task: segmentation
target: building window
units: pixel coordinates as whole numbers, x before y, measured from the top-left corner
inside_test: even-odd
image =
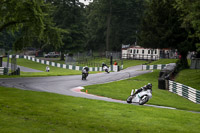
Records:
[[[135,53],[135,48],[134,50],[134,55]]]
[[[157,54],[157,50],[155,50],[155,54]]]
[[[131,54],[132,52],[132,48],[130,52]]]
[[[139,50],[137,50],[137,53],[139,53]]]
[[[151,54],[153,54],[153,50],[151,50]]]
[[[148,54],[150,54],[150,50],[148,50]]]
[[[142,50],[142,54],[144,54],[144,50]]]

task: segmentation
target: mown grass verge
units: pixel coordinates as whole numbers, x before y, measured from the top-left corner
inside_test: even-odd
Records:
[[[179,60],[177,59],[159,59],[159,60],[151,62],[149,65],[151,65],[164,64],[175,63]]]
[[[176,75],[175,81],[183,84],[194,88],[200,90],[200,70],[198,69],[187,69],[180,71],[177,76]]]
[[[137,89],[145,85],[150,82],[151,83],[153,84],[153,96],[148,103],[149,104],[165,106],[174,107],[179,109],[188,110],[200,111],[200,104],[196,104],[184,98],[170,92],[166,90],[162,90],[158,89],[158,80],[159,70],[155,70],[154,72],[142,75],[132,78],[120,81],[108,83],[106,84],[93,85],[89,86],[85,86],[86,89],[82,90],[85,91],[87,88],[88,93],[94,94],[96,95],[108,97],[116,99],[125,100],[130,94],[132,89]]]
[[[17,65],[18,65],[34,69],[39,70],[44,72],[22,72],[21,70],[20,74],[20,77],[27,77],[42,76],[55,76],[72,75],[80,75],[81,73],[81,71],[67,69],[61,68],[50,66],[50,72],[45,72],[46,68],[47,65],[39,63],[24,59],[20,58],[21,59],[17,59]],[[1,77],[19,77],[19,76],[0,76]],[[5,62],[5,59],[4,60]]]
[[[146,63],[149,61],[141,60],[131,60],[123,59],[123,61],[119,60],[116,60],[120,66],[123,64],[123,69],[125,69],[132,66],[141,65]],[[97,66],[101,67],[101,65],[103,62],[107,64],[109,67],[110,65],[110,59],[106,58],[95,58],[97,59],[92,59],[88,60],[88,63],[77,64],[77,65],[84,66],[90,66],[88,67],[92,66],[89,64],[100,64]],[[63,61],[56,61],[54,62],[61,63],[66,63]],[[115,60],[113,58],[113,64]]]
[[[81,98],[73,97],[50,93],[42,92],[37,92],[21,90],[10,88],[0,87],[0,132],[11,132],[24,133],[30,132],[34,133],[43,132],[101,132],[162,132],[170,132],[187,132],[198,133],[200,129],[200,124],[199,117],[200,119],[200,114],[183,111],[165,109],[161,109],[150,107],[129,105],[127,104],[113,103],[102,101],[92,100]]]

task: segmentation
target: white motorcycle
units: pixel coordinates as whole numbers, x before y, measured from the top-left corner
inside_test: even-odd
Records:
[[[84,68],[82,71],[82,80],[86,80],[86,79],[88,75],[86,70]]]
[[[103,69],[105,72],[109,73],[109,67],[108,66],[104,66]]]
[[[146,90],[143,90],[134,96],[133,95],[134,91],[132,88],[131,94],[127,99],[127,103],[139,103],[139,105],[142,105],[148,102],[152,97],[152,91],[148,89],[149,90],[144,91]],[[137,90],[138,89],[135,89],[135,93]]]

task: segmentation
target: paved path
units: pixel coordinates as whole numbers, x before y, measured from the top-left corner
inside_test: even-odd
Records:
[[[17,65],[18,68],[19,66],[20,70],[20,71],[27,72],[45,72],[43,71],[38,70],[25,67]],[[3,67],[7,67],[7,62],[3,62]],[[9,68],[11,68],[11,64],[9,62]]]

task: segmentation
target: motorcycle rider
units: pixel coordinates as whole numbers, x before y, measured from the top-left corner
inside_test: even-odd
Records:
[[[102,65],[102,69],[106,71],[105,72],[109,73],[109,69],[107,68],[109,68],[103,61]]]
[[[82,70],[82,74],[85,73],[87,78],[88,75],[89,73],[89,68],[90,67],[86,66],[85,67],[84,66]]]
[[[103,66],[107,66],[103,61],[102,65],[102,69],[105,67]]]
[[[144,90],[145,91],[149,89],[152,91],[152,85],[153,84],[149,83],[148,84],[142,87],[135,92],[132,96],[134,96]]]

